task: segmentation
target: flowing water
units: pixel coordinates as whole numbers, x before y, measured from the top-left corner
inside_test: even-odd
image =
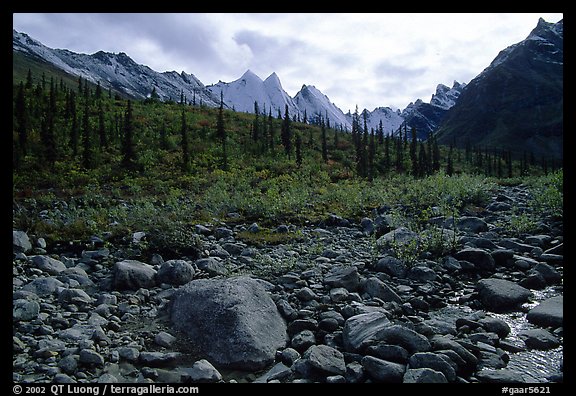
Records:
[[[550,381],[546,377],[560,373],[563,359],[563,347],[561,344],[559,347],[548,350],[543,350],[527,349],[524,351],[514,353],[507,352],[510,357],[510,360],[506,368],[520,373],[526,382],[531,383],[545,383]],[[512,332],[504,339],[515,345],[525,347],[524,341],[517,335],[524,330],[539,328],[526,320],[526,312],[537,305],[544,300],[553,297],[562,295],[562,288],[549,287],[541,291],[533,290],[533,297],[531,302],[524,304],[522,312],[515,312],[500,314],[489,312],[488,316],[495,317],[504,320],[509,326]],[[456,319],[470,316],[474,312],[469,306],[454,304],[451,304],[441,309],[429,313],[431,318],[455,323]]]

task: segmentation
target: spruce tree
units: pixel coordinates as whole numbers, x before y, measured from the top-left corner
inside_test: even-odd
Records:
[[[89,103],[86,97],[84,103],[84,110],[82,126],[82,140],[83,146],[82,161],[84,168],[89,169],[93,168],[93,153],[92,144],[91,129],[89,115]]]
[[[326,127],[324,122],[322,119],[321,126],[321,136],[322,154],[322,158],[324,162],[328,162],[328,151],[327,146]]]
[[[28,118],[25,95],[24,86],[22,82],[20,82],[16,99],[15,108],[15,114],[16,118],[19,150],[23,157],[27,155],[28,139]]]
[[[436,135],[432,135],[433,142],[432,145],[432,169],[435,173],[436,172],[440,170],[440,154],[439,147],[437,141]]]
[[[454,146],[450,145],[449,150],[446,169],[446,173],[449,177],[450,176],[454,173],[453,160],[452,155],[453,157],[453,147]]]
[[[288,105],[285,105],[285,114],[284,119],[282,123],[281,134],[281,138],[283,146],[284,146],[285,152],[289,159],[291,158],[292,146],[292,135],[290,123],[290,119],[288,111]]]
[[[131,100],[127,100],[127,107],[124,118],[123,129],[124,134],[123,138],[122,151],[123,158],[122,159],[122,164],[126,169],[130,170],[134,170],[136,165],[136,156],[134,140],[134,136],[133,113],[132,107]]]
[[[420,175],[420,170],[419,159],[417,153],[417,140],[416,129],[412,126],[411,131],[410,155],[412,166],[412,174],[416,177]]]
[[[187,132],[186,115],[186,111],[183,107],[181,115],[181,137],[182,159],[182,168],[183,172],[188,172],[190,169],[190,158]]]
[[[222,146],[222,170],[228,170],[227,146],[226,145],[227,136],[226,131],[224,124],[223,109],[223,95],[221,91],[221,97],[220,104],[217,121],[217,135],[221,142]],[[255,108],[257,108],[257,105],[255,101]]]
[[[425,176],[428,172],[429,167],[428,166],[428,160],[425,147],[423,143],[421,141],[420,144],[418,158],[418,166],[419,170],[418,172],[418,176],[421,177]]]
[[[254,103],[254,111],[255,117],[253,121],[252,130],[252,138],[254,142],[254,143],[258,144],[260,141],[260,131],[259,112],[259,108],[258,103],[256,100]]]
[[[379,121],[378,132],[378,143],[379,145],[383,145],[384,141],[384,136],[383,125],[382,120]]]
[[[26,82],[26,86],[25,86],[28,90],[32,89],[33,84],[32,73],[30,68],[29,67],[27,74]]]
[[[273,119],[271,111],[273,109],[269,108],[268,121],[268,130],[269,144],[270,150],[274,155],[275,151],[275,136],[273,124]]]
[[[71,116],[70,139],[70,145],[72,149],[73,156],[76,157],[78,153],[78,141],[79,137],[78,124],[77,110],[76,105],[76,94],[73,90],[70,93],[70,112]]]
[[[370,138],[368,146],[368,175],[369,181],[373,181],[373,180],[375,176],[375,164],[374,164],[376,153],[376,149],[375,132],[373,128],[371,128]]]
[[[100,149],[109,147],[108,146],[108,144],[104,119],[104,112],[103,107],[101,101],[99,104],[99,137]]]
[[[296,163],[298,168],[301,168],[302,162],[302,139],[300,133],[297,133],[296,136],[295,146],[296,154]]]

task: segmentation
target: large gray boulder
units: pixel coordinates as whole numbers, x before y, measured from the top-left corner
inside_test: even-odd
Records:
[[[25,231],[13,230],[13,251],[19,253],[17,252],[21,252],[25,253],[32,250],[32,245],[28,236]]]
[[[503,312],[511,310],[528,301],[532,294],[529,290],[511,281],[493,278],[479,280],[476,288],[479,299],[486,309],[495,312]]]
[[[195,274],[193,266],[188,262],[184,260],[168,260],[161,265],[156,275],[158,282],[175,285],[183,285],[192,280]]]
[[[559,327],[563,325],[563,296],[557,296],[545,300],[537,306],[531,309],[528,313],[526,317],[529,322],[544,327]]]
[[[277,349],[285,347],[287,340],[286,325],[269,295],[258,280],[247,277],[224,279],[204,279],[194,280],[178,289],[173,298],[170,315],[173,328],[185,336],[197,352],[217,367],[247,370],[260,370],[273,363]]]
[[[117,290],[137,290],[141,288],[153,288],[156,284],[156,270],[151,265],[135,260],[122,260],[124,261],[117,262],[114,267],[114,272],[113,287]]]
[[[383,312],[375,312],[377,311],[355,315],[347,319],[344,325],[342,337],[345,349],[350,352],[355,352],[361,350],[368,343],[374,339],[376,334],[381,330],[390,325],[390,321]]]

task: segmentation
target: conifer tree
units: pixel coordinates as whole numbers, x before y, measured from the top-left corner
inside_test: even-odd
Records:
[[[420,144],[418,158],[418,170],[419,168],[418,175],[420,177],[422,177],[428,173],[428,161],[426,151],[424,144],[421,141]]]
[[[440,170],[440,153],[436,135],[432,135],[433,142],[432,145],[432,169],[435,173],[436,172]]]
[[[324,162],[328,162],[328,150],[327,146],[326,127],[324,122],[322,119],[321,124],[321,138],[322,154],[322,158]]]
[[[108,146],[108,144],[104,119],[104,112],[103,107],[101,102],[99,102],[99,137],[100,149],[109,147]]]
[[[222,170],[228,170],[227,146],[226,144],[227,136],[224,124],[223,111],[223,95],[221,91],[221,97],[220,104],[217,121],[217,135],[221,142],[222,146]],[[258,107],[255,101],[255,109]]]
[[[15,108],[15,113],[17,125],[18,140],[19,150],[23,157],[27,155],[28,137],[28,118],[25,95],[24,86],[22,82],[20,82],[16,99]]]
[[[296,163],[298,168],[300,168],[302,164],[302,141],[300,133],[297,133],[296,136],[295,146],[296,154]]]
[[[384,143],[384,137],[383,124],[381,119],[379,122],[378,130],[377,135],[378,133],[378,144],[381,145]]]
[[[33,84],[32,73],[30,68],[29,67],[27,74],[26,83],[25,88],[29,90],[32,89]]]
[[[446,173],[449,177],[450,176],[454,173],[453,162],[453,157],[452,159],[453,153],[453,148],[452,143],[449,148],[448,158],[447,160]]]
[[[129,99],[127,102],[127,107],[124,118],[123,128],[124,136],[123,135],[122,154],[123,154],[122,163],[125,168],[129,170],[134,170],[136,163],[136,156],[134,140],[134,132],[132,103]]]
[[[254,103],[254,111],[255,117],[253,121],[252,130],[252,138],[255,143],[258,144],[260,140],[260,129],[259,112],[259,108],[258,103],[256,100]]]
[[[190,158],[187,132],[186,115],[186,111],[183,107],[181,118],[181,135],[182,157],[182,169],[184,172],[188,172],[190,167]]]
[[[273,119],[271,111],[273,109],[269,108],[268,121],[268,125],[269,143],[270,151],[275,154],[275,136],[273,124]]]
[[[412,166],[412,174],[416,177],[420,175],[421,175],[420,169],[419,159],[417,153],[417,140],[416,129],[412,126],[411,131],[410,155]]]
[[[100,83],[100,81],[98,81],[95,93],[95,96],[97,100],[101,99],[102,95],[102,91]]]
[[[291,133],[290,119],[288,111],[288,105],[285,105],[285,114],[284,119],[282,123],[281,136],[283,147],[284,145],[285,152],[290,160],[292,149],[292,138]]]
[[[89,103],[86,97],[84,103],[84,110],[82,126],[82,140],[83,146],[82,161],[84,168],[89,169],[93,168],[93,154],[91,133],[91,129],[89,115]]]
[[[70,112],[72,120],[71,119],[70,136],[70,145],[72,149],[73,156],[77,157],[78,151],[78,141],[79,137],[78,124],[77,110],[76,105],[76,94],[73,90],[70,93]]]
[[[373,181],[375,174],[375,167],[374,160],[375,162],[376,149],[375,132],[373,128],[371,128],[370,139],[369,138],[368,151],[368,175],[369,181]]]

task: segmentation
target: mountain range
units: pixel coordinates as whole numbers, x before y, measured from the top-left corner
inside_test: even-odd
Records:
[[[488,67],[469,83],[456,102],[446,114],[444,120],[436,132],[439,143],[449,144],[454,142],[459,146],[463,147],[468,144],[511,151],[515,156],[522,156],[524,152],[533,154],[537,158],[563,159],[563,21],[549,23],[540,18],[537,25],[524,40],[501,51]]]
[[[13,30],[13,50],[42,62],[46,62],[73,76],[79,76],[93,83],[99,83],[105,88],[111,88],[133,98],[142,99],[149,97],[153,89],[161,100],[178,100],[182,94],[189,102],[202,103],[211,107],[219,106],[221,92],[226,107],[243,112],[254,112],[254,102],[258,103],[259,111],[268,113],[270,109],[275,117],[279,111],[283,116],[286,105],[291,116],[305,117],[312,122],[317,121],[320,117],[329,119],[332,126],[338,126],[345,130],[351,130],[353,116],[350,112],[346,114],[315,86],[303,84],[301,89],[293,98],[283,89],[278,75],[274,72],[264,80],[248,69],[239,79],[229,82],[221,82],[206,86],[192,74],[174,71],[157,72],[147,66],[138,64],[123,52],[117,54],[101,51],[91,54],[80,54],[64,49],[52,49],[26,34]],[[365,110],[368,128],[378,129],[381,121],[385,134],[394,132],[408,119],[413,120],[420,138],[425,138],[438,124],[442,116],[453,103],[465,85],[455,82],[452,89],[440,84],[430,102],[426,103],[419,99],[414,103],[410,103],[404,111],[393,110],[389,107],[379,107],[371,111]]]
[[[405,124],[410,129],[415,127],[419,139],[426,139],[432,132],[436,133],[440,143],[462,146],[470,144],[515,151],[526,150],[534,154],[551,158],[562,158],[563,135],[563,22],[548,23],[541,19],[526,39],[503,50],[485,70],[467,84],[454,81],[452,88],[439,83],[428,104],[419,98],[402,110],[384,106],[361,111],[361,126],[365,115],[368,128],[378,129],[381,124],[385,134],[393,133]],[[100,51],[90,55],[75,53],[65,49],[51,49],[26,34],[13,30],[13,50],[38,61],[45,62],[70,74],[118,91],[129,97],[143,99],[150,96],[153,88],[161,100],[179,100],[183,94],[187,101],[212,107],[219,106],[221,94],[226,107],[238,111],[254,113],[256,101],[260,112],[283,114],[287,105],[290,116],[314,122],[320,117],[329,119],[331,125],[350,131],[354,114],[345,114],[324,94],[314,86],[305,84],[293,98],[283,89],[278,75],[274,72],[264,80],[248,69],[238,80],[205,86],[194,74],[172,72],[157,72],[147,66],[138,64],[123,52],[117,54]]]

